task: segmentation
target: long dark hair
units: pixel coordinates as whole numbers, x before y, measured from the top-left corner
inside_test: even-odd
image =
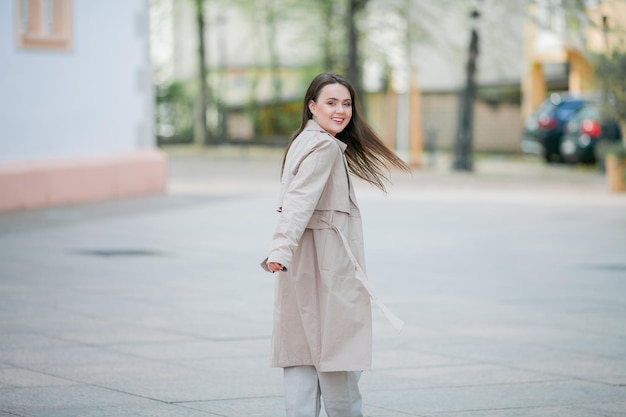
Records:
[[[345,86],[349,91],[352,102],[352,116],[350,121],[343,131],[335,136],[347,145],[345,153],[350,171],[356,176],[385,191],[385,183],[388,179],[387,175],[389,166],[394,166],[408,172],[410,167],[384,144],[380,138],[362,117],[360,103],[356,91],[347,79],[337,73],[321,73],[314,78],[308,88],[303,100],[301,123],[299,129],[294,132],[288,145],[283,158],[283,168],[285,163],[286,155],[294,140],[305,128],[309,120],[314,117],[308,107],[311,100],[316,102],[323,87],[330,84],[339,84]]]

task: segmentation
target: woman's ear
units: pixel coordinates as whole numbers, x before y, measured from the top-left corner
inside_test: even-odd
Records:
[[[308,108],[311,114],[312,115],[314,116],[315,114],[314,110],[316,106],[316,104],[314,100],[310,100],[308,104]]]

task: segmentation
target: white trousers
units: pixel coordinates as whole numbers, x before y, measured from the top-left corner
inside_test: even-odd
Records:
[[[284,378],[286,409],[286,417],[319,417],[321,409],[321,396],[328,417],[363,417],[361,409],[362,401],[358,386],[361,371],[318,372],[314,366],[296,366],[284,368]]]

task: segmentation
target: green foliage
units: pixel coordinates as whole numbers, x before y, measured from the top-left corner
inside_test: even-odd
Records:
[[[287,138],[300,126],[301,106],[301,102],[299,101],[288,102],[277,104],[272,104],[265,106],[259,107],[256,116],[255,124],[258,129],[257,133],[261,136],[281,136]],[[276,124],[276,117],[280,118]]]
[[[611,105],[607,110],[607,116],[612,116],[626,123],[626,84],[623,79],[626,73],[626,51],[613,50],[609,55],[601,55],[596,59],[595,66],[596,74],[598,82],[605,86],[610,96]]]
[[[507,103],[519,105],[521,101],[521,93],[519,87],[516,85],[502,85],[500,86],[479,86],[477,92],[477,99],[492,107],[496,107],[502,104]]]
[[[193,111],[193,97],[187,84],[181,81],[175,81],[169,84],[156,86],[156,109],[155,113],[156,121],[156,132],[158,143],[189,143],[193,141],[194,134]]]
[[[617,143],[613,142],[602,142],[598,144],[598,155],[605,157],[609,155],[615,156],[618,159],[622,160],[626,159],[626,145],[620,142]]]

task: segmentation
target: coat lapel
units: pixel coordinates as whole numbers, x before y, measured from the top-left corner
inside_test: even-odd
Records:
[[[318,123],[311,119],[307,123],[305,130],[318,130],[326,133],[330,135],[338,144],[343,154],[343,162],[346,173],[348,183],[349,191],[349,197],[352,203],[357,207],[358,207],[356,196],[349,172],[347,161],[345,155],[345,151],[348,145],[346,144],[321,128]]]

